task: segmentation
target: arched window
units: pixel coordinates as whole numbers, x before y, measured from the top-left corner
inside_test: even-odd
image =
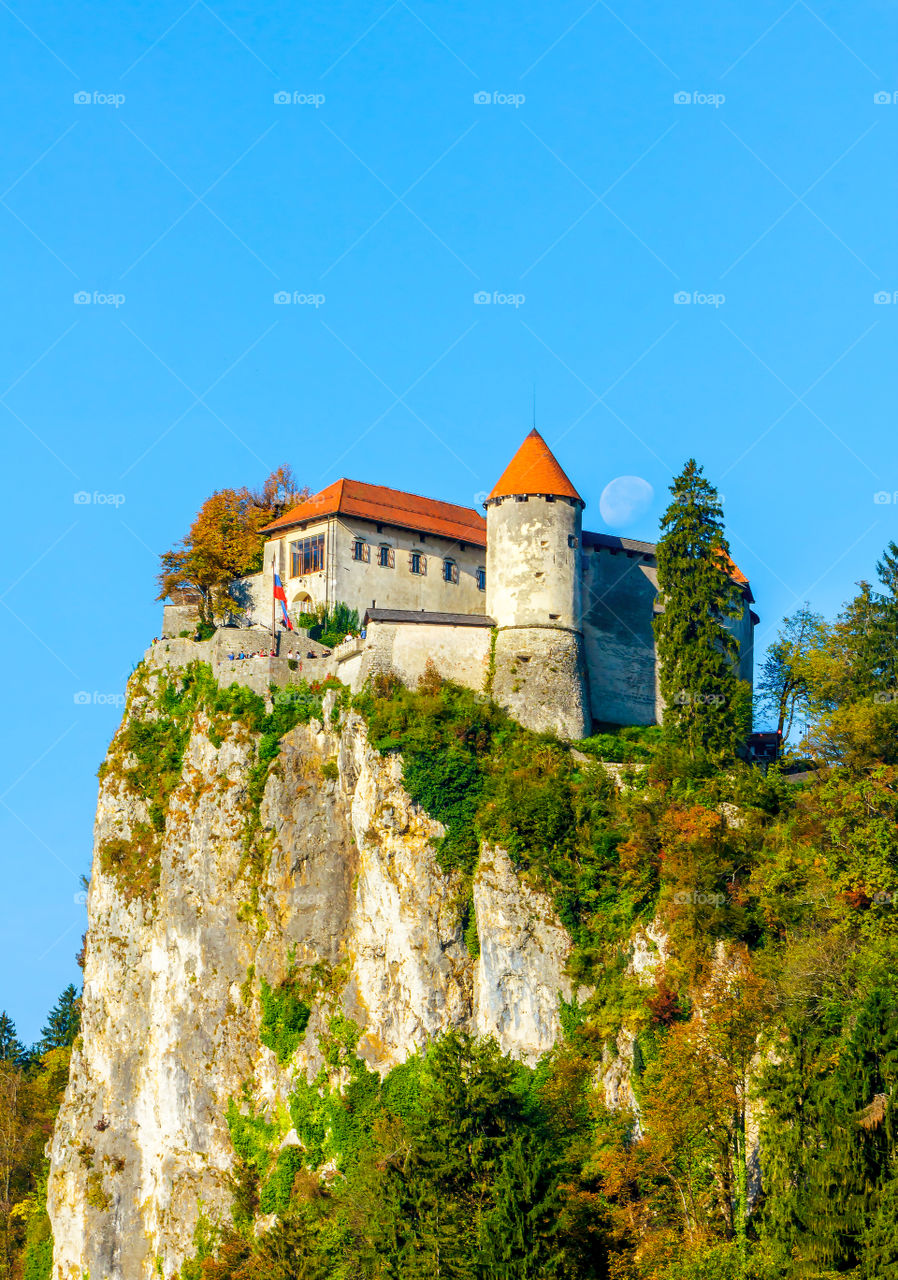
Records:
[[[450,558],[443,559],[443,570],[442,572],[443,580],[448,583],[457,584],[459,580],[459,571],[457,563]]]

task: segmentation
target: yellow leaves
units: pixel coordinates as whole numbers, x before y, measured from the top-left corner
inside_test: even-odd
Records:
[[[9,1212],[9,1221],[14,1222],[20,1221],[25,1224],[37,1213],[41,1211],[42,1207],[35,1193],[31,1193],[13,1206]]]

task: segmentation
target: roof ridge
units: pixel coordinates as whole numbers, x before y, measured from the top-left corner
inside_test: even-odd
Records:
[[[376,483],[371,481],[355,480],[349,477],[344,477],[342,482],[346,483],[363,485],[368,488],[381,489],[391,493],[417,498],[425,501],[439,503],[445,506],[451,506],[461,510],[474,512],[479,515],[476,508],[453,502],[443,498],[435,498],[425,494],[418,493],[408,490],[398,489],[391,486]]]

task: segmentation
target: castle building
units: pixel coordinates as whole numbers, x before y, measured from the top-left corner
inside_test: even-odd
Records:
[[[535,428],[524,441],[486,500],[486,519],[473,509],[343,478],[268,525],[263,573],[242,580],[252,620],[264,623],[270,615],[274,571],[279,574],[293,615],[343,603],[358,610],[367,634],[338,675],[358,688],[375,671],[391,670],[412,685],[430,659],[445,677],[479,690],[486,689],[522,723],[572,739],[588,735],[596,724],[652,724],[662,717],[652,619],[659,608],[655,545],[582,529],[583,499]],[[738,640],[738,675],[752,680],[753,597],[747,579],[733,566],[744,604],[740,616],[726,622]]]

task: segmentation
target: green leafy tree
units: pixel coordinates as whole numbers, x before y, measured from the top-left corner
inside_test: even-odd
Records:
[[[694,757],[705,753],[733,757],[740,736],[738,683],[735,665],[738,652],[737,641],[725,623],[742,612],[741,590],[735,580],[717,492],[692,458],[670,488],[673,498],[661,520],[662,536],[657,546],[658,581],[663,611],[654,622],[660,665],[660,689],[665,702],[665,723]]]
[[[823,616],[813,611],[807,603],[801,609],[784,619],[775,641],[768,649],[760,669],[756,686],[758,709],[775,719],[777,729],[787,741],[796,719],[808,718],[812,701],[813,679],[811,661],[812,654],[822,646],[825,630]]]

